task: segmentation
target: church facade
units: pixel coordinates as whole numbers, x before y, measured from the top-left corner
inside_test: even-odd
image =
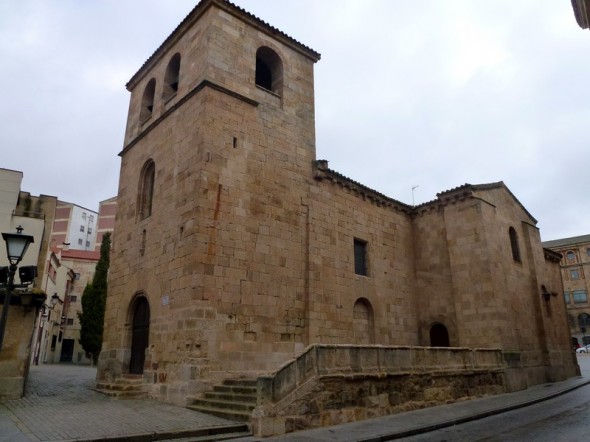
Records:
[[[436,200],[414,207],[381,194],[330,169],[327,161],[315,159],[313,67],[321,55],[233,4],[223,0],[202,0],[129,81],[130,105],[123,151],[105,319],[105,334],[96,380],[111,384],[127,374],[141,375],[144,390],[152,397],[179,404],[225,378],[255,378],[278,369],[313,345],[373,347],[498,349],[506,358],[505,392],[572,376],[579,370],[571,348],[557,254],[542,248],[535,219],[502,182],[462,186],[438,194]]]

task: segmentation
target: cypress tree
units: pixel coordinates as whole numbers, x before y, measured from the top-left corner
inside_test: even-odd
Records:
[[[86,353],[90,354],[95,365],[97,363],[102,344],[107,288],[107,279],[110,262],[110,231],[103,235],[100,251],[100,257],[97,263],[93,277],[92,283],[87,284],[82,296],[82,312],[78,314],[81,326],[79,341]]]

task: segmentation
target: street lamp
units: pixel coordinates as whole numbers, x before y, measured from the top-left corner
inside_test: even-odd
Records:
[[[34,242],[34,237],[29,235],[22,235],[23,228],[20,226],[16,227],[17,233],[1,233],[6,245],[7,255],[9,262],[6,287],[4,298],[2,313],[0,320],[0,352],[2,349],[5,329],[8,315],[8,311],[13,290],[15,289],[14,278],[18,265],[25,254],[29,245]]]

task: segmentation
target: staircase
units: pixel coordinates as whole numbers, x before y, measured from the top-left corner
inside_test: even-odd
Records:
[[[122,377],[118,378],[113,383],[101,382],[97,383],[95,390],[98,392],[117,399],[140,399],[147,398],[147,394],[143,389],[143,375],[123,374]]]
[[[189,398],[187,408],[201,412],[232,420],[243,422],[249,422],[251,413],[256,406],[257,398],[256,380],[240,379],[225,379],[221,385],[214,385],[213,391],[205,392],[202,398]]]

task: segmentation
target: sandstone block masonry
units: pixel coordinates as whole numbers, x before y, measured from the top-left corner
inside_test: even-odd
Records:
[[[231,377],[254,378],[273,371],[313,344],[495,348],[513,355],[517,363],[506,367],[505,390],[575,375],[577,366],[570,350],[563,296],[551,296],[562,291],[555,255],[543,250],[535,220],[503,183],[463,186],[438,194],[437,199],[416,208],[387,197],[330,169],[327,161],[315,159],[313,67],[321,55],[225,0],[202,0],[127,83],[131,95],[121,170],[105,320],[105,333],[98,374],[100,383],[114,382],[126,373],[143,374],[145,391],[152,397],[181,404],[220,381]]]

